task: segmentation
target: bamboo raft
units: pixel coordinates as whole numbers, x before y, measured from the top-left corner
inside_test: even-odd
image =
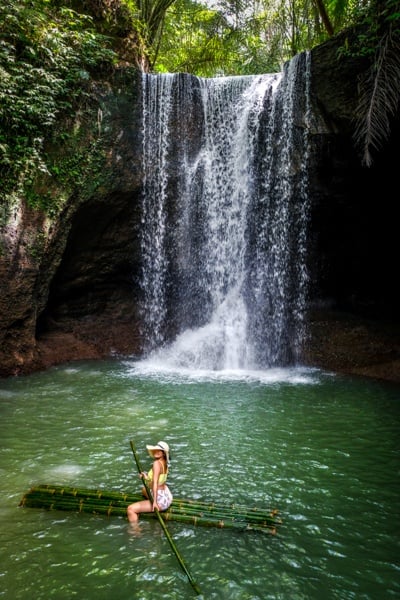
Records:
[[[275,534],[282,522],[276,509],[270,510],[254,508],[232,504],[228,506],[219,503],[194,500],[186,500],[174,498],[170,508],[159,513],[164,521],[176,521],[197,526],[204,526],[222,528],[229,528],[242,531],[252,531]],[[144,499],[140,494],[130,494],[122,492],[79,488],[54,485],[35,485],[23,497],[19,505],[23,507],[82,512],[93,514],[126,517],[126,509],[129,504]],[[141,513],[141,518],[156,518],[155,513]]]

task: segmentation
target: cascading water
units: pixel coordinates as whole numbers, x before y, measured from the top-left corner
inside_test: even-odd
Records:
[[[296,361],[305,333],[304,318],[307,290],[306,256],[308,204],[307,165],[309,153],[307,132],[309,71],[309,54],[302,54],[292,60],[281,74],[203,79],[185,74],[143,75],[143,157],[144,179],[142,231],[143,275],[143,332],[149,354],[176,367],[203,369],[254,369],[288,365]]]

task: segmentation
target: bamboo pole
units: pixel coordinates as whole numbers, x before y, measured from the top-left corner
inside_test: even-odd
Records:
[[[159,510],[155,507],[154,511],[171,547],[177,558],[183,570],[186,574],[191,585],[198,596],[202,594],[201,593],[199,587],[188,570],[169,532],[167,527],[160,514]],[[134,441],[130,441],[131,448],[133,453],[139,474],[141,474],[142,470],[140,464],[133,442]],[[141,477],[143,482],[146,490],[147,495],[151,503],[153,502],[152,494],[145,477]]]
[[[76,510],[112,515],[121,514],[115,509],[120,508],[124,513],[129,504],[143,499],[141,495],[127,493],[49,485],[39,485],[33,487],[25,494],[20,503],[21,506],[44,508],[56,507],[62,510]],[[219,527],[222,521],[224,526],[249,525],[257,525],[257,528],[274,529],[281,524],[281,520],[276,516],[276,511],[265,512],[259,509],[248,509],[235,505],[234,509],[230,506],[225,506],[221,504],[200,502],[201,501],[174,499],[171,507],[162,513],[162,519],[167,520],[183,520],[177,517],[185,514],[186,521],[198,525],[210,524]],[[152,512],[150,516],[156,516]]]
[[[20,503],[21,506],[41,508],[56,508],[62,510],[78,510],[82,512],[90,512],[111,515],[124,514],[128,505],[136,501],[143,499],[141,495],[127,493],[49,485],[38,485],[30,489],[24,496]],[[235,505],[234,510],[231,506],[194,500],[185,500],[175,499],[170,507],[161,514],[164,521],[170,520],[183,521],[181,517],[185,515],[185,522],[192,523],[196,525],[207,525],[221,527],[221,523],[226,527],[233,527],[239,529],[250,529],[249,525],[257,525],[252,530],[260,530],[264,529],[276,530],[277,526],[281,525],[281,521],[276,515],[276,511],[265,512],[259,509],[248,509]],[[154,513],[149,514],[154,517]]]
[[[254,518],[274,519],[278,511],[274,510],[262,509],[235,504],[225,505],[220,503],[189,499],[180,499],[174,497],[171,507],[181,510],[192,510],[210,512],[224,512],[231,515],[242,515],[249,519]],[[54,494],[91,497],[118,501],[125,501],[131,503],[142,499],[141,494],[129,494],[124,492],[81,488],[47,484],[32,486],[30,493],[41,490],[49,494]]]
[[[75,511],[92,514],[103,514],[109,516],[122,516],[126,517],[126,510],[128,503],[116,504],[104,502],[102,503],[93,498],[67,497],[60,495],[37,494],[27,493],[19,505],[32,508],[46,508],[50,510],[54,510]],[[196,526],[203,526],[232,529],[239,531],[252,531],[266,533],[271,533],[273,527],[241,520],[224,519],[210,514],[201,513],[203,514],[172,513],[165,511],[160,515],[164,521],[175,521],[190,524]],[[143,513],[142,518],[156,518],[155,513]]]

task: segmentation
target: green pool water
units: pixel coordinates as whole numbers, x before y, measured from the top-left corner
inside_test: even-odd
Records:
[[[17,505],[31,485],[42,483],[138,492],[141,486],[129,440],[133,440],[143,466],[151,464],[144,445],[165,439],[171,447],[170,487],[176,496],[278,509],[283,522],[277,536],[190,526],[170,521],[168,528],[204,599],[278,600],[378,600],[400,598],[399,531],[399,430],[400,386],[362,379],[342,377],[312,369],[276,369],[259,372],[179,372],[156,370],[144,362],[118,361],[70,363],[32,376],[6,379],[0,382],[0,470],[3,490],[0,511],[0,598],[11,600],[27,599],[142,600],[180,599],[196,597],[157,520],[142,520],[138,531],[132,532],[124,518],[22,508]]]

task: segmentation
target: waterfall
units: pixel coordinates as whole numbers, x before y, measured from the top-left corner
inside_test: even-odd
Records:
[[[308,120],[309,55],[304,53],[287,63],[282,73],[240,77],[200,78],[186,74],[143,75],[143,158],[142,251],[143,333],[148,354],[175,366],[199,369],[257,369],[296,363],[306,330],[304,317],[307,297],[307,228],[309,207],[307,174],[309,157]]]

